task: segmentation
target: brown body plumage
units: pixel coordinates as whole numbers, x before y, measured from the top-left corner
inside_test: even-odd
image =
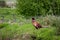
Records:
[[[33,18],[32,17],[32,22],[33,26],[37,29],[42,28],[42,26]]]

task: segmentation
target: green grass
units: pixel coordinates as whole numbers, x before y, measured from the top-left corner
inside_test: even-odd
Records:
[[[6,15],[9,14],[15,14],[16,13],[16,9],[6,8],[0,8],[0,14]]]
[[[3,40],[7,37],[12,38],[14,35],[18,26],[14,25],[13,27],[13,25],[9,25],[9,24],[3,28],[0,29],[0,34]]]
[[[22,35],[27,34],[27,33],[31,36],[35,36],[36,38],[36,40],[56,40],[55,37],[58,39],[59,39],[60,39],[60,37],[58,38],[57,37],[59,36],[55,36],[55,34],[56,30],[55,32],[56,28],[55,27],[43,28],[37,30],[36,28],[35,30],[35,28],[32,24],[28,23],[30,24],[25,24],[21,26],[17,24],[9,24],[5,27],[0,29],[0,37],[4,38],[2,39],[4,40],[6,37],[11,39],[12,40],[14,37],[15,35],[17,38],[17,34],[20,38],[21,37],[22,40]]]
[[[26,33],[28,32],[29,34],[34,35],[38,38],[35,40],[39,40],[41,37],[41,40],[53,40],[51,38],[53,37],[55,33],[55,29],[53,28],[43,28],[36,30],[30,23],[29,25],[28,24],[24,25],[23,27],[21,27],[20,31],[21,29],[21,34]],[[30,26],[31,26],[31,27],[30,28]]]

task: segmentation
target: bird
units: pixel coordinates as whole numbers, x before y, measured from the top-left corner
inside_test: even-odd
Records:
[[[35,19],[36,18],[32,18],[32,22],[33,26],[37,29],[42,28],[41,24],[38,23]]]

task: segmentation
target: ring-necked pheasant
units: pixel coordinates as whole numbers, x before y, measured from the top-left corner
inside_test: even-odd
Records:
[[[33,26],[37,29],[42,28],[42,26],[34,19],[36,18],[32,18],[32,22]]]

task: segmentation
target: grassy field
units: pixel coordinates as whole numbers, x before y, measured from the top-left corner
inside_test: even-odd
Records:
[[[35,29],[36,28],[32,25],[31,21],[31,17],[29,18],[25,18],[25,17],[21,15],[16,15],[15,12],[16,14],[16,10],[15,9],[11,9],[7,8],[6,9],[2,8],[0,8],[0,40],[60,40],[60,34],[58,35],[56,34],[60,32],[60,16],[48,15],[43,17],[43,16],[38,17],[38,19],[36,16],[36,20],[45,28],[37,29],[39,30]],[[58,30],[57,32],[57,28],[59,28]],[[3,13],[2,11],[3,9]],[[12,11],[13,11],[13,12],[12,13]],[[2,21],[2,22],[1,23],[1,21]],[[46,26],[47,26],[47,27],[46,28]]]
[[[38,29],[35,29],[31,23],[22,25],[23,26],[18,25],[18,23],[14,24],[9,24],[5,23],[2,25],[0,25],[1,26],[5,25],[4,26],[4,28],[0,28],[0,40],[34,40],[32,39],[37,40],[60,40],[60,36],[56,36],[55,34],[56,32],[56,28],[54,27],[43,28],[36,30]]]

